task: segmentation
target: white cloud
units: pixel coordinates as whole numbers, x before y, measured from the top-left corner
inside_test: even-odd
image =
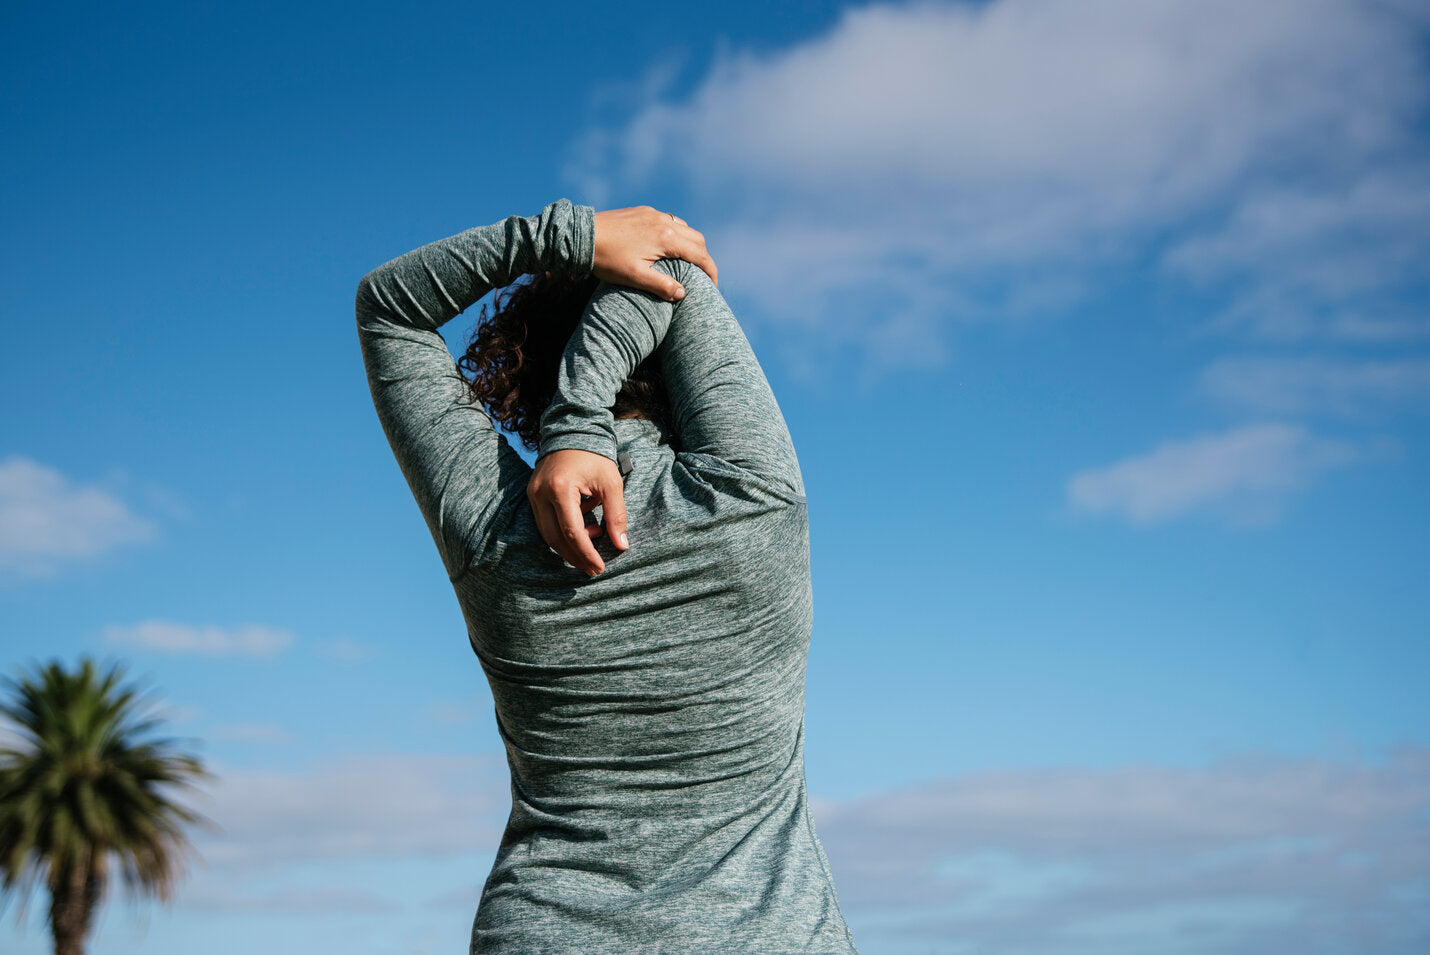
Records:
[[[14,456],[0,462],[0,574],[34,578],[54,575],[64,565],[153,537],[156,529],[110,492],[94,485],[77,484],[57,470],[24,457]]]
[[[1414,149],[1428,85],[1419,40],[1428,22],[1421,5],[1350,0],[1165,0],[995,0],[989,3],[875,4],[848,9],[834,29],[770,54],[723,48],[688,97],[667,96],[653,72],[623,126],[591,130],[577,141],[569,175],[588,194],[637,199],[658,174],[686,180],[692,208],[678,210],[705,231],[731,291],[810,337],[878,342],[886,326],[1008,314],[1025,298],[1048,310],[1096,279],[1098,269],[1123,269],[1153,243],[1175,237],[1174,272],[1236,282],[1241,310],[1255,309],[1258,288],[1269,307],[1321,310],[1347,333],[1378,334],[1419,318],[1349,311],[1388,305],[1374,294],[1425,262],[1427,177]],[[1354,297],[1294,281],[1287,249],[1312,246],[1320,263],[1334,262],[1338,250],[1373,266]],[[1212,263],[1238,245],[1258,251],[1249,267],[1270,270],[1264,282]],[[1295,217],[1310,236],[1288,228]],[[1303,183],[1296,194],[1278,184]]]
[[[199,842],[200,851],[213,869],[281,867],[294,863],[448,855],[496,849],[509,804],[509,786],[505,761],[499,757],[389,756],[355,757],[321,764],[297,772],[215,769],[218,779],[200,810],[223,827],[220,833],[205,835]]]
[[[1313,759],[1246,758],[1194,769],[1141,766],[1102,770],[1056,769],[980,773],[818,808],[816,822],[832,863],[842,902],[857,923],[890,928],[861,942],[880,951],[927,951],[929,939],[1034,955],[1089,955],[1114,951],[1155,951],[1178,955],[1319,951],[1347,955],[1368,951],[1413,952],[1394,943],[1430,929],[1419,900],[1430,890],[1430,750],[1406,749],[1382,764],[1337,763]]]
[[[1315,357],[1280,358],[1234,357],[1218,360],[1201,372],[1199,390],[1222,403],[1270,414],[1301,414],[1322,412],[1353,418],[1357,418],[1404,408],[1430,412],[1430,358],[1356,360]]]
[[[254,625],[225,628],[214,626],[199,626],[159,620],[151,620],[128,626],[113,626],[106,629],[104,638],[109,642],[162,653],[264,657],[273,656],[286,649],[293,639],[287,631]]]
[[[1096,188],[1097,200],[1116,199],[1115,209],[1087,202],[1119,217],[1147,217],[1146,199],[1161,204],[1205,195],[1286,144],[1307,149],[1329,133],[1349,140],[1333,146],[1351,156],[1394,138],[1419,97],[1396,82],[1419,67],[1413,45],[1394,33],[1404,25],[1376,10],[1336,0],[1261,3],[1252,8],[1225,0],[1147,4],[1126,0],[1001,0],[985,5],[938,3],[874,5],[848,10],[835,30],[769,57],[728,50],[685,104],[651,103],[612,144],[616,175],[634,180],[669,162],[700,187],[731,180],[752,180],[827,198],[833,189],[885,203],[891,187],[926,195],[929,188],[966,195],[975,188],[1017,186],[1067,196],[1067,187]]]
[[[1273,515],[1284,493],[1298,487],[1319,471],[1348,464],[1357,458],[1357,449],[1343,442],[1317,437],[1301,427],[1282,424],[1260,424],[1163,444],[1148,453],[1074,475],[1067,490],[1072,506],[1086,512],[1115,514],[1139,525],[1171,519],[1199,508],[1215,507],[1242,519],[1262,519]]]

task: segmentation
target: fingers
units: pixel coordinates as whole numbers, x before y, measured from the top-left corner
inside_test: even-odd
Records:
[[[643,270],[638,274],[631,276],[628,284],[636,288],[650,292],[666,301],[673,302],[679,301],[685,294],[685,290],[678,280],[651,267]]]
[[[683,259],[700,268],[709,276],[713,284],[718,285],[718,269],[713,259],[706,249],[703,235],[691,228],[689,231],[693,236],[689,238],[688,243],[678,257]]]
[[[539,460],[526,490],[539,533],[548,546],[572,566],[590,576],[604,572],[605,566],[593,543],[603,533],[608,534],[618,550],[628,550],[624,487],[617,464],[600,454],[571,449],[552,452]],[[603,506],[605,527],[586,523],[586,515],[597,506]]]
[[[704,236],[677,216],[648,206],[596,212],[592,273],[602,280],[646,291],[670,302],[679,301],[685,294],[677,280],[652,268],[653,263],[661,258],[680,258],[704,270],[714,283],[718,285],[718,269],[706,248]]]
[[[703,234],[678,219],[670,219],[664,233],[659,257],[683,259],[700,268],[711,278],[712,284],[718,285],[718,269],[706,246]],[[677,280],[649,266],[638,276],[632,276],[630,284],[651,292],[670,302],[679,301],[686,292]]]
[[[593,541],[604,533],[604,528],[597,522],[587,520],[584,528],[588,535]],[[591,512],[599,503],[598,499],[583,495],[581,506],[583,518],[589,518]]]
[[[652,267],[654,260],[663,257],[678,257],[674,253],[658,252],[632,263],[615,274],[614,278],[606,276],[608,281],[648,292],[666,301],[674,302],[683,298],[685,291],[678,280]]]
[[[592,536],[587,532],[578,489],[572,488],[569,493],[557,497],[553,503],[557,528],[556,537],[562,546],[556,548],[558,553],[574,567],[593,577],[604,570],[604,564],[593,544]]]
[[[563,559],[590,577],[604,571],[604,564],[595,549],[583,515],[580,491],[575,485],[546,485],[539,491],[529,485],[528,494],[537,528],[544,542]]]
[[[544,542],[565,561],[589,574],[589,569],[578,566],[581,559],[579,553],[569,546],[562,535],[559,514],[559,510],[552,501],[533,501],[533,515],[539,531]]]
[[[618,549],[624,551],[629,548],[627,533],[627,518],[624,500],[624,486],[617,470],[613,481],[608,477],[599,490],[602,504],[605,529],[610,539]]]
[[[671,216],[671,231],[664,254],[669,257],[680,258],[702,269],[711,279],[718,287],[718,269],[707,249],[704,235],[687,224],[681,219]]]

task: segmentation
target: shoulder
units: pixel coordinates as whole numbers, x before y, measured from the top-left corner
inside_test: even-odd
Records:
[[[803,509],[807,503],[806,496],[780,484],[765,479],[749,470],[715,455],[682,451],[676,454],[678,467],[720,499],[724,499],[732,509],[751,505],[761,509],[793,507]]]

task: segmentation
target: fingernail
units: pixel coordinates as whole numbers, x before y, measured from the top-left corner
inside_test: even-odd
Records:
[[[620,532],[618,535],[619,543],[622,548],[626,548],[629,546],[626,532]]]
[[[675,291],[673,297],[674,300],[678,300],[682,299],[685,295],[685,289],[682,287],[678,287]]]

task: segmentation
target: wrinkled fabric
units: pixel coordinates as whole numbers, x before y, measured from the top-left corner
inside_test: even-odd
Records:
[[[473,925],[472,953],[855,952],[808,808],[803,763],[804,684],[812,617],[806,501],[793,445],[773,394],[732,312],[704,271],[682,260],[662,259],[654,266],[682,282],[687,295],[674,305],[637,290],[600,284],[563,356],[556,396],[543,417],[541,452],[577,448],[630,461],[625,483],[630,549],[624,553],[597,539],[606,570],[592,579],[568,565],[542,542],[524,495],[530,469],[474,403],[437,328],[490,291],[539,270],[590,273],[594,248],[594,210],[561,199],[533,217],[513,217],[424,246],[381,266],[362,280],[356,297],[359,337],[377,412],[453,583],[475,652],[489,682],[511,774],[512,810]],[[613,420],[609,410],[618,389],[641,359],[658,353],[674,413],[673,436],[645,419]]]

